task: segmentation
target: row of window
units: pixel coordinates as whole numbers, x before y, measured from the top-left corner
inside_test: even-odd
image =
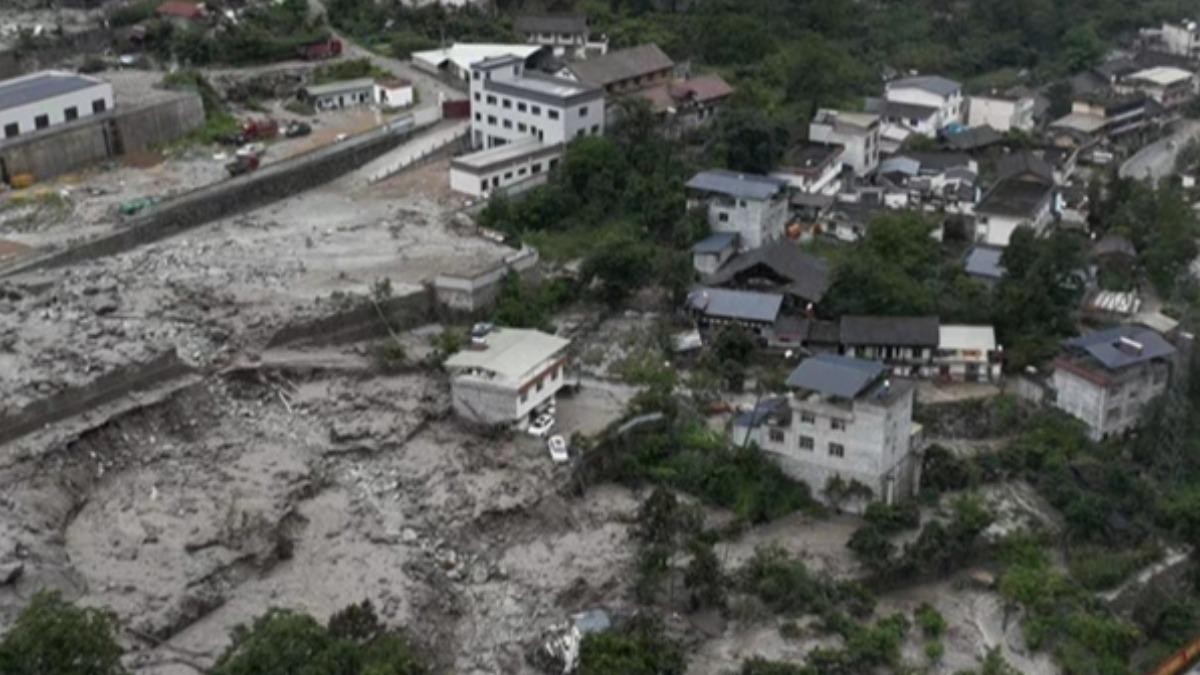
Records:
[[[845,455],[845,448],[843,444],[835,442],[829,442],[827,448],[828,454],[832,457],[843,458]],[[815,451],[815,441],[813,437],[802,435],[798,437],[798,447],[802,450],[811,451]],[[785,435],[783,430],[778,428],[770,428],[769,433],[770,441],[774,443],[781,443],[785,442]]]
[[[4,127],[4,138],[12,138],[18,136],[21,132],[21,130],[19,122],[8,123]],[[48,114],[43,114],[35,117],[34,122],[35,130],[40,130],[50,127],[50,119]],[[68,122],[76,120],[79,116],[78,109],[75,105],[63,109],[63,115],[64,121]],[[106,103],[104,99],[97,99],[92,102],[92,111],[97,114],[106,111]]]
[[[558,379],[562,376],[563,366],[559,365],[549,373],[541,377],[536,381],[535,388],[535,393],[540,393],[544,388],[546,381],[552,382]],[[521,392],[520,400],[522,404],[528,401],[528,389]],[[538,166],[540,172],[540,163]]]
[[[527,124],[523,122],[514,122],[508,118],[500,119],[493,115],[488,115],[486,119],[486,123],[491,126],[501,126],[502,128],[512,130],[515,126],[516,131],[523,133],[527,132],[536,136],[540,140],[544,140],[544,132],[536,127]],[[592,125],[590,133],[593,135],[600,135],[600,125]],[[475,121],[479,123],[483,123],[483,118],[482,113],[476,112],[474,116]],[[576,137],[581,137],[587,134],[587,129],[581,129],[576,132]]]
[[[527,112],[535,116],[540,116],[543,112],[541,106],[534,104],[527,104],[522,101],[516,101],[515,106],[517,111],[523,113]],[[508,98],[500,98],[490,94],[486,96],[486,103],[490,105],[495,105],[499,104],[503,109],[512,109],[514,106],[513,100]],[[547,117],[552,120],[556,120],[560,119],[560,112],[556,109],[547,107],[546,112]],[[587,117],[589,109],[589,106],[581,106],[578,109],[578,117]],[[474,101],[481,102],[482,96],[480,92],[474,92]]]

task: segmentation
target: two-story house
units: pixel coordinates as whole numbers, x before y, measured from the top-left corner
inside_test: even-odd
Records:
[[[976,241],[992,246],[1006,247],[1014,231],[1020,227],[1029,227],[1039,234],[1043,233],[1055,217],[1058,204],[1055,190],[1056,174],[1053,165],[1031,153],[1021,152],[1005,156],[999,163],[1001,178],[974,208],[976,224]]]
[[[675,62],[655,44],[646,44],[610,52],[604,55],[567,64],[563,74],[572,79],[602,88],[610,98],[668,83],[673,79]]]
[[[470,346],[448,358],[444,364],[451,377],[452,408],[458,416],[478,424],[495,425],[521,424],[539,411],[550,407],[565,381],[566,350],[571,341],[534,330],[498,328],[485,335],[474,337]]]
[[[1195,98],[1197,91],[1197,78],[1194,72],[1177,67],[1167,66],[1157,66],[1134,72],[1121,79],[1115,88],[1118,93],[1127,94],[1141,93],[1153,100],[1164,108],[1168,109],[1177,107]]]
[[[964,99],[961,84],[940,76],[917,76],[887,82],[879,111],[890,125],[911,133],[933,138],[944,128],[963,121]]]
[[[998,382],[1001,377],[1003,351],[996,341],[994,327],[982,325],[940,325],[938,346],[927,369],[927,376],[939,380],[971,382]]]
[[[856,176],[864,176],[873,172],[879,163],[881,123],[878,115],[866,113],[843,112],[830,109],[819,109],[809,125],[809,142],[841,146],[843,150],[841,161],[852,168]]]
[[[784,236],[788,217],[787,182],[774,177],[721,170],[708,170],[697,174],[685,184],[689,192],[688,207],[694,208],[702,205],[706,207],[709,225],[714,232],[729,232],[738,234],[741,250],[755,249]]]
[[[898,375],[919,376],[932,358],[939,345],[939,319],[933,317],[843,316],[840,320],[840,335],[841,349],[846,356],[884,362]]]
[[[1009,94],[995,92],[988,95],[979,95],[970,97],[967,106],[967,125],[972,128],[985,126],[1000,132],[1007,132],[1011,130],[1030,131],[1034,128],[1035,100],[1031,94],[1025,92]]]
[[[514,30],[529,43],[545,46],[551,49],[553,54],[558,57],[581,58],[606,54],[608,46],[607,38],[593,40],[586,15],[571,13],[554,13],[552,14],[528,14],[518,16],[514,22]]]
[[[454,159],[451,164],[451,187],[457,191],[477,197],[487,196],[496,190],[521,182],[550,169],[561,155],[565,144],[579,137],[602,134],[605,126],[604,93],[600,88],[561,78],[526,71],[524,58],[510,55],[485,59],[472,66],[470,84],[471,110],[470,139],[479,152]]]
[[[1176,349],[1160,334],[1148,328],[1126,325],[1067,340],[1063,343],[1064,353],[1055,361],[1052,379],[1055,406],[1086,423],[1091,438],[1098,440],[1134,429],[1140,424],[1146,405],[1165,392],[1172,374]]]
[[[803,361],[788,377],[789,394],[736,418],[733,429],[735,443],[754,443],[792,477],[807,483],[816,497],[834,498],[826,489],[837,478],[844,484],[858,483],[871,491],[871,500],[839,504],[843,508],[857,512],[865,509],[867,501],[876,500],[892,504],[913,496],[918,489],[919,455],[912,420],[914,386],[910,380],[892,378],[885,364],[830,354],[818,354]]]
[[[780,167],[772,175],[788,182],[793,189],[801,193],[833,195],[840,190],[842,183],[840,179],[843,168],[843,157],[845,150],[844,146],[812,142],[811,141],[793,147],[786,153]]]

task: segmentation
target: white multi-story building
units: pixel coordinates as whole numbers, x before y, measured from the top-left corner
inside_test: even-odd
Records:
[[[857,176],[864,176],[873,172],[879,164],[880,118],[875,114],[845,112],[829,109],[820,109],[810,124],[809,131],[810,142],[839,145],[844,148],[842,161],[853,169]]]
[[[995,94],[987,96],[971,96],[967,108],[967,125],[972,128],[986,126],[1000,132],[1007,132],[1011,130],[1030,131],[1034,126],[1035,101],[1033,97],[1027,95],[1011,96]]]
[[[1200,28],[1195,21],[1186,20],[1178,24],[1164,22],[1161,33],[1163,45],[1168,53],[1193,59],[1200,59]]]
[[[890,378],[885,364],[829,354],[820,354],[804,360],[786,380],[791,392],[784,398],[771,400],[734,421],[734,442],[752,442],[774,459],[788,475],[807,483],[815,496],[829,498],[826,488],[838,478],[844,484],[857,483],[871,490],[871,499],[893,504],[916,494],[919,478],[919,434],[912,421],[914,386],[911,380]],[[848,510],[860,511],[866,507],[866,501],[840,505]]]
[[[0,82],[0,128],[4,138],[12,138],[112,110],[114,106],[112,85],[108,82],[78,74],[58,71],[43,71],[6,80]]]
[[[1197,91],[1197,79],[1194,72],[1181,68],[1168,66],[1159,66],[1141,70],[1130,74],[1120,79],[1115,88],[1118,93],[1129,94],[1141,93],[1154,100],[1165,108],[1174,108],[1195,98]]]
[[[603,134],[605,122],[604,92],[601,88],[575,81],[525,71],[525,61],[516,55],[485,59],[472,66],[470,90],[471,104],[471,145],[481,152],[455,159],[451,167],[451,184],[455,190],[479,197],[487,196],[494,190],[510,186],[552,167],[568,142],[584,136]]]
[[[1098,440],[1134,429],[1139,425],[1147,405],[1166,391],[1172,371],[1176,349],[1158,333],[1143,327],[1127,325],[1078,337],[1064,342],[1065,353],[1055,361],[1052,379],[1054,393],[1053,405],[1086,423],[1091,438]]]
[[[709,225],[712,231],[738,234],[739,250],[756,249],[784,236],[788,218],[787,182],[776,177],[741,173],[724,170],[710,170],[697,173],[686,185],[690,193],[688,207],[706,206]]]
[[[937,130],[963,120],[964,99],[961,84],[940,76],[918,76],[891,81],[886,85],[884,99],[890,103],[933,108],[937,109],[936,123]]]
[[[457,415],[476,423],[491,425],[519,424],[529,419],[531,415],[550,406],[565,380],[566,350],[571,341],[534,330],[500,328],[473,339],[471,346],[453,355],[443,365],[451,373],[452,406]]]

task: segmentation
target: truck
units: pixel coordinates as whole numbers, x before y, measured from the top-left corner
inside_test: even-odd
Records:
[[[301,58],[308,61],[322,60],[340,56],[343,50],[342,42],[337,39],[331,38],[323,41],[308,44],[298,47],[298,53]]]

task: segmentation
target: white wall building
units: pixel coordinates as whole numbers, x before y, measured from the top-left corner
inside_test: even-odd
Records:
[[[1066,353],[1055,361],[1052,381],[1055,392],[1053,405],[1086,423],[1091,438],[1098,440],[1137,428],[1147,405],[1167,390],[1176,349],[1155,331],[1137,326],[1125,326],[1093,333],[1063,342]]]
[[[1181,68],[1166,66],[1159,66],[1138,71],[1123,77],[1115,88],[1118,92],[1127,94],[1136,93],[1144,94],[1166,108],[1172,108],[1187,102],[1194,98],[1197,92],[1197,79],[1194,72]]]
[[[445,74],[465,82],[469,81],[471,68],[474,64],[484,60],[507,56],[516,56],[528,62],[545,49],[542,45],[489,43],[456,43],[449,47],[411,53],[411,60],[414,67],[435,74]]]
[[[863,176],[872,173],[879,164],[880,120],[876,114],[841,112],[830,109],[820,109],[809,125],[809,140],[818,143],[841,145],[844,149],[842,161],[853,169],[856,175]]]
[[[990,246],[1006,247],[1017,228],[1022,227],[1032,228],[1039,235],[1043,233],[1055,217],[1056,195],[1053,184],[1039,181],[1010,178],[999,182],[975,205],[976,241]]]
[[[108,82],[78,74],[56,71],[43,71],[6,80],[0,82],[0,130],[3,138],[12,138],[112,110],[114,105],[112,86]]]
[[[1200,28],[1195,21],[1186,20],[1178,24],[1164,22],[1161,33],[1163,45],[1168,53],[1194,59],[1200,58]]]
[[[601,88],[570,80],[526,71],[523,58],[510,56],[482,60],[472,66],[470,89],[472,117],[471,122],[471,141],[474,148],[492,148],[526,138],[535,138],[545,145],[560,145],[586,135],[602,135],[605,122],[604,93]]]
[[[988,126],[1000,132],[1007,132],[1011,130],[1029,131],[1034,128],[1035,99],[1031,96],[1009,96],[994,95],[990,96],[970,96],[967,107],[967,126],[974,127]]]
[[[316,111],[338,110],[350,107],[367,106],[373,104],[376,99],[376,82],[371,78],[357,78],[357,79],[337,81],[324,84],[309,86],[301,90],[301,98],[311,104]]]
[[[473,345],[451,356],[444,365],[451,375],[452,405],[457,415],[476,423],[494,425],[505,425],[524,422],[534,413],[549,406],[564,383],[564,371],[569,340],[533,330],[499,328],[483,337],[483,344]]]
[[[582,14],[531,14],[518,16],[514,22],[514,30],[530,43],[549,47],[557,57],[583,58],[607,53],[608,41],[603,37],[593,41],[586,16]]]
[[[892,504],[915,495],[919,481],[919,436],[912,422],[914,387],[911,380],[889,378],[885,364],[823,353],[803,361],[786,381],[791,391],[784,399],[775,399],[734,421],[734,442],[752,442],[774,459],[788,475],[807,483],[815,497],[826,497],[825,489],[835,477],[845,483],[856,482],[871,489],[872,499]],[[849,511],[865,510],[866,503],[843,504]]]
[[[961,84],[940,76],[919,76],[891,81],[886,85],[884,99],[891,102],[939,108],[939,124],[943,127],[955,122],[962,122],[964,102]]]
[[[940,325],[939,330],[939,343],[931,364],[927,369],[926,376],[934,379],[971,382],[998,382],[1001,377],[1002,362],[1001,357],[1002,351],[996,342],[993,326],[951,325]]]
[[[375,100],[382,108],[405,108],[413,105],[415,101],[413,82],[402,78],[383,78],[375,80],[374,96]]]
[[[709,170],[697,174],[686,185],[690,193],[688,207],[694,208],[702,204],[706,206],[710,228],[715,232],[736,233],[739,240],[739,250],[755,249],[784,236],[789,212],[786,181],[774,177],[751,174],[744,174],[723,170]]]
[[[454,158],[451,163],[450,184],[454,191],[479,198],[487,198],[497,190],[504,190],[518,184],[529,183],[540,176],[547,177],[550,171],[556,168],[562,154],[562,145],[546,145],[531,136],[508,144]]]

